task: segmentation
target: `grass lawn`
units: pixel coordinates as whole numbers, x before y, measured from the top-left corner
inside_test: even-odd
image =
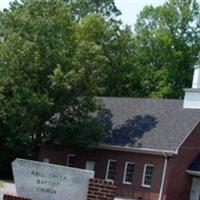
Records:
[[[4,181],[0,180],[0,187],[1,189],[4,185]]]

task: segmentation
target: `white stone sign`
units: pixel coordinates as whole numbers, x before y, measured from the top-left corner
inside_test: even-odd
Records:
[[[22,197],[29,198],[35,200],[87,200],[87,195],[89,179],[94,177],[94,172],[92,171],[84,170],[62,166],[45,163],[27,160],[20,159],[16,159],[12,164],[13,175],[16,187],[17,195]]]

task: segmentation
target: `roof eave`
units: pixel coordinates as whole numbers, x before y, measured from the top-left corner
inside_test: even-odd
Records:
[[[101,144],[96,147],[99,149],[112,150],[116,151],[120,151],[136,153],[147,154],[151,155],[155,155],[171,157],[175,155],[177,155],[175,151],[165,150],[152,149],[146,148],[129,147],[127,146],[110,145],[105,144]]]
[[[184,88],[183,90],[186,92],[200,92],[200,89],[198,88]]]
[[[195,176],[199,176],[200,178],[200,172],[191,170],[186,170],[186,172],[190,175]]]

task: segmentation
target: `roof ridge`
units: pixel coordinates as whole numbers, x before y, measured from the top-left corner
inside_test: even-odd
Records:
[[[141,97],[124,97],[110,96],[97,96],[97,98],[106,98],[121,99],[135,99],[142,100],[140,99],[147,100],[155,100],[162,101],[160,100],[165,101],[183,101],[183,99],[176,99],[162,98],[155,98]]]

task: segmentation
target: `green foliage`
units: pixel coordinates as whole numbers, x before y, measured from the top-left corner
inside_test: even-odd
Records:
[[[192,78],[193,66],[200,48],[199,4],[194,0],[168,0],[164,5],[157,7],[149,6],[145,7],[138,17],[133,32],[129,26],[124,27],[116,18],[120,13],[112,0],[23,0],[12,2],[10,9],[0,12],[0,135],[0,151],[5,153],[0,158],[0,163],[5,163],[6,167],[16,157],[31,157],[38,146],[44,142],[51,142],[57,140],[79,148],[92,147],[105,137],[104,131],[106,127],[94,119],[94,113],[105,110],[96,96],[160,97],[167,98],[183,98],[183,87],[190,87]],[[0,165],[0,176],[7,175],[7,170]]]
[[[133,66],[134,61],[132,56],[134,48],[134,38],[130,28],[128,27],[122,28],[118,22],[114,21],[109,21],[105,20],[101,15],[97,14],[93,14],[85,17],[82,21],[80,28],[80,33],[79,37],[87,41],[92,41],[101,46],[103,54],[107,60],[106,66],[100,78],[99,86],[101,89],[97,95],[110,96],[137,96],[140,89],[139,80],[138,82],[139,76],[137,68],[134,64]]]
[[[200,16],[198,3],[194,0],[183,1],[181,0],[169,0],[162,6],[155,8],[151,6],[147,6],[140,14],[135,27],[135,36],[136,46],[134,56],[135,63],[144,75],[141,80],[142,89],[141,92],[141,96],[143,96],[173,98],[178,98],[183,97],[183,88],[191,86],[191,81],[193,69],[192,67],[196,59],[196,57],[200,49],[200,37],[199,18]]]
[[[52,140],[56,132],[60,134],[62,140],[66,143],[83,147],[94,145],[103,138],[103,126],[94,121],[92,113],[101,109],[100,103],[94,97],[97,92],[101,90],[98,86],[100,74],[101,74],[107,61],[106,57],[102,54],[102,47],[92,41],[89,42],[85,39],[80,37],[79,28],[82,24],[73,21],[67,4],[61,0],[44,1],[34,0],[26,0],[22,3],[14,2],[9,10],[5,11],[0,14],[0,33],[1,37],[0,48],[0,69],[1,73],[0,80],[0,137],[2,138],[0,148],[1,152],[8,153],[8,158],[5,160],[12,160],[16,155],[21,157],[31,155],[32,150],[44,141]],[[60,116],[54,119],[55,123],[51,122],[57,112]],[[0,163],[4,162],[4,158],[0,158]]]
[[[114,0],[63,0],[70,6],[70,10],[74,19],[77,20],[79,20],[86,16],[90,14],[96,13],[100,13],[103,16],[110,19],[114,19],[117,16],[121,14],[121,12],[117,9],[115,5]]]

